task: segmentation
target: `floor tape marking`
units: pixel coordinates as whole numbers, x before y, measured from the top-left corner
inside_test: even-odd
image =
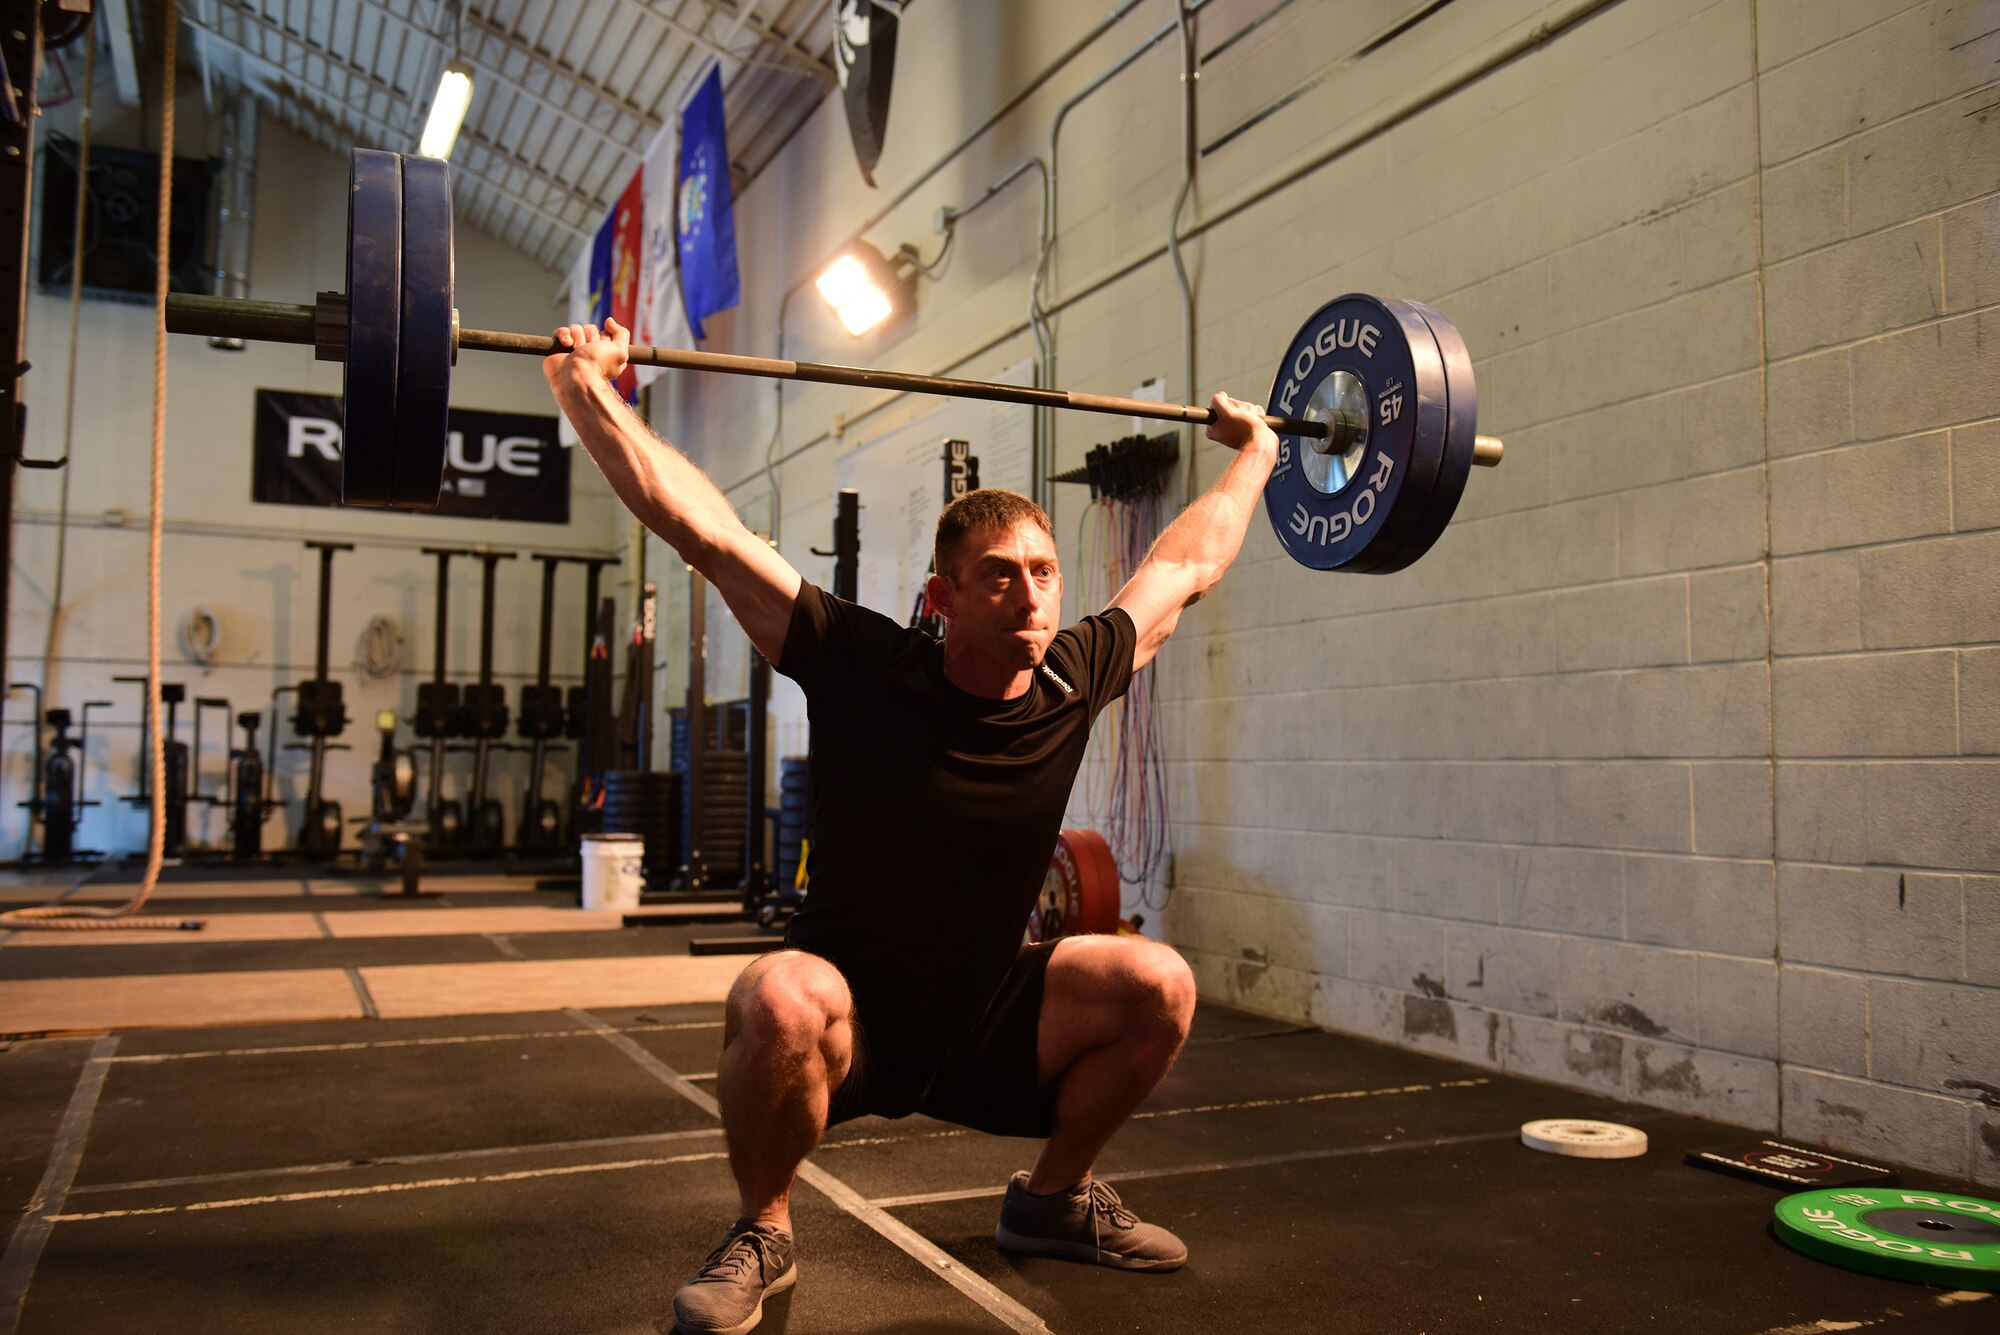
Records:
[[[1040,1317],[981,1276],[967,1269],[927,1238],[875,1206],[850,1187],[809,1161],[799,1165],[798,1179],[815,1188],[843,1210],[887,1239],[1020,1335],[1046,1334],[1049,1328]],[[719,1118],[719,1105],[713,1096],[689,1083],[687,1079],[629,1038],[604,1025],[599,1031],[610,1043],[692,1103]],[[567,1012],[582,1022],[603,1025],[592,1014],[582,1011]]]
[[[376,1004],[359,968],[348,966],[344,971],[368,1020],[378,1020],[380,1016]]]
[[[1129,1120],[1147,1120],[1201,1113],[1297,1105],[1333,1101],[1433,1092],[1450,1089],[1471,1088],[1489,1085],[1492,1080],[1483,1077],[1461,1080],[1418,1084],[1362,1090],[1344,1090],[1278,1098],[1270,1098],[1136,1112]]]
[[[164,1206],[51,1215],[48,1222],[83,1222],[177,1213],[192,1213],[254,1206],[352,1198],[463,1186],[486,1185],[726,1159],[726,1150],[690,1154],[519,1170],[506,1172],[274,1194]]]
[[[1120,1171],[1107,1175],[1118,1182],[1125,1182],[1198,1173],[1230,1171],[1300,1162],[1517,1139],[1519,1130],[1509,1130],[1423,1140],[1326,1148],[1216,1162]],[[872,1204],[883,1209],[1003,1196],[1005,1185],[980,1187],[875,1199]]]
[[[715,1128],[491,1147],[273,1167],[90,1185],[72,1188],[70,1197],[220,1184],[226,1182],[326,1174],[546,1153],[560,1153],[655,1144],[719,1136],[722,1129]]]
[[[517,960],[524,960],[528,957],[515,945],[510,937],[506,935],[490,933],[484,933],[485,938],[505,957]]]
[[[115,1052],[119,1039],[105,1036],[94,1043],[55,1137],[44,1176],[28,1204],[0,1260],[0,1331],[12,1335],[18,1329],[29,1286],[53,1225],[59,1218],[77,1171],[109,1067],[107,1059]]]
[[[239,1048],[152,1054],[134,1054],[109,1058],[111,1062],[141,1064],[223,1057],[308,1054],[505,1041],[524,1039],[595,1038],[598,1033],[590,1028],[456,1036],[434,1036],[421,1038],[364,1040],[338,1043]],[[720,1020],[616,1027],[618,1032],[643,1033],[722,1028]]]
[[[719,1104],[713,1096],[690,1083],[686,1078],[614,1027],[589,1012],[575,1009],[566,1009],[564,1013],[590,1029],[656,1078],[712,1117],[720,1119]]]

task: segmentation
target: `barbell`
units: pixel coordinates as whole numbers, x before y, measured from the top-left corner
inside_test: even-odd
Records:
[[[1452,517],[1472,465],[1499,463],[1502,442],[1476,434],[1476,389],[1465,343],[1447,319],[1421,303],[1351,293],[1324,305],[1295,334],[1274,381],[1265,419],[1280,438],[1280,454],[1265,492],[1267,514],[1287,554],[1309,568],[1381,573],[1406,567],[1430,548]],[[449,168],[440,160],[358,148],[351,155],[345,293],[322,292],[312,305],[169,294],[164,319],[169,332],[313,346],[317,359],[343,362],[342,500],[344,504],[422,510],[438,504],[445,468],[450,377],[460,351],[468,349],[543,356],[566,351],[550,336],[461,328],[455,303]],[[731,354],[634,345],[633,364],[1007,402],[1193,424],[1215,420],[1210,409],[1098,394]]]

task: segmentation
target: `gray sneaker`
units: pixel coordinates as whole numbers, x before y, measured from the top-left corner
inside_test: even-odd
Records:
[[[1094,1178],[1068,1192],[1039,1197],[1027,1191],[1028,1172],[1013,1175],[1003,1202],[995,1239],[1003,1250],[1022,1254],[1065,1258],[1132,1270],[1167,1271],[1179,1268],[1187,1258],[1186,1246],[1168,1229],[1145,1223],[1123,1205],[1114,1189]]]
[[[760,1324],[764,1299],[792,1287],[796,1280],[792,1236],[771,1226],[740,1218],[690,1281],[678,1291],[674,1304],[676,1330],[687,1335],[742,1335]]]

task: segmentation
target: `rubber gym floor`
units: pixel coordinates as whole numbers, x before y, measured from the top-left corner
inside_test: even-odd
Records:
[[[0,1267],[0,1332],[668,1332],[673,1294],[736,1213],[713,1094],[723,994],[747,955],[691,955],[689,940],[744,930],[702,920],[630,926],[522,877],[435,876],[420,900],[383,896],[365,879],[273,872],[252,879],[172,874],[152,908],[207,918],[204,933],[6,934],[0,952],[0,1191],[10,1236]],[[1005,1332],[1674,1332],[1755,1335],[1881,1327],[1884,1333],[1993,1331],[2000,1300],[1853,1274],[1792,1253],[1768,1234],[1774,1190],[1686,1166],[1684,1152],[1743,1132],[1203,1003],[1180,1063],[1106,1152],[1099,1170],[1135,1209],[1184,1237],[1192,1259],[1172,1275],[1131,1274],[998,1253],[991,1236],[1002,1185],[1035,1148],[919,1119],[849,1123],[825,1137],[795,1197],[800,1283],[766,1307],[765,1332]],[[1550,1157],[1518,1143],[1520,1123],[1548,1115],[1604,1118],[1643,1127],[1652,1146],[1643,1158],[1608,1162]],[[0,886],[8,901],[122,902],[129,886],[14,876]],[[1911,1173],[1904,1182],[1971,1189]]]

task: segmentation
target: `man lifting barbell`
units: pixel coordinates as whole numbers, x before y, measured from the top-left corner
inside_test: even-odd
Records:
[[[1185,1251],[1168,1231],[1139,1222],[1089,1170],[1098,1152],[1175,1059],[1193,1008],[1192,978],[1174,951],[1132,938],[1087,938],[1018,951],[1095,714],[1124,688],[1235,558],[1260,497],[1284,553],[1312,570],[1389,574],[1421,558],[1450,523],[1472,467],[1500,462],[1502,443],[1477,433],[1476,389],[1467,345],[1443,314],[1419,302],[1349,293],[1319,306],[1286,347],[1265,412],[1221,394],[1207,408],[854,367],[632,345],[624,329],[569,326],[551,338],[461,327],[453,296],[450,173],[437,161],[357,148],[350,163],[348,287],[306,305],[170,294],[163,317],[169,331],[303,344],[344,365],[343,503],[433,509],[443,489],[451,369],[462,349],[540,356],[556,396],[624,504],[720,589],[757,648],[805,688],[815,727],[816,799],[813,897],[791,925],[790,949],[750,965],[729,998],[719,1093],[744,1215],[675,1301],[680,1324],[693,1332],[749,1331],[766,1295],[793,1282],[788,1194],[799,1165],[831,1122],[919,1111],[986,1130],[1045,1139],[1035,1166],[1009,1183],[997,1238],[1008,1249],[1142,1269],[1173,1269]],[[950,625],[943,648],[867,610],[827,597],[743,527],[721,492],[634,416],[607,385],[625,362],[1204,424],[1237,454],[1213,488],[1171,525],[1107,611],[1057,633],[1061,579],[1046,515],[1021,496],[977,491],[941,516],[930,599]]]
[[[1207,435],[1237,451],[1217,483],[1169,527],[1105,611],[1058,631],[1063,583],[1048,516],[1025,496],[975,490],[940,515],[929,598],[948,626],[943,644],[815,587],[746,527],[701,471],[647,428],[609,384],[626,365],[629,334],[611,321],[560,328],[544,368],[557,401],[623,503],[718,589],[758,650],[804,688],[814,727],[814,888],[780,950],[748,966],[729,994],[717,1091],[743,1213],[675,1299],[677,1324],[689,1332],[745,1332],[759,1323],[764,1299],[795,1282],[789,1198],[798,1167],[830,1125],[861,1116],[924,1114],[991,1133],[1044,1139],[1038,1159],[1008,1183],[995,1238],[1004,1250],[1142,1270],[1174,1270],[1187,1254],[1171,1231],[1140,1221],[1090,1169],[1106,1143],[1171,1066],[1191,1023],[1196,991],[1188,966],[1171,948],[1136,937],[1079,937],[1023,948],[1020,943],[1096,713],[1116,698],[1235,559],[1278,456],[1278,441],[1257,406],[1217,394]]]

